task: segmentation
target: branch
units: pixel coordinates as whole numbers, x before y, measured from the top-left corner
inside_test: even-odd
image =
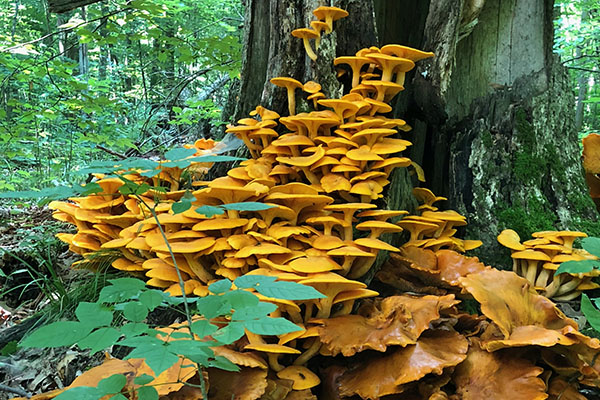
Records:
[[[80,27],[112,16],[126,11],[132,10],[131,6],[111,12],[111,13],[102,16],[86,21],[84,21],[71,27],[67,28],[47,34],[37,39],[22,43],[9,47],[1,48],[0,53],[4,52],[8,52],[12,50],[42,41],[50,37],[72,31]]]
[[[101,145],[96,144],[96,148],[97,148],[101,150],[114,156],[118,157],[122,159],[126,159],[128,158],[127,156],[112,150],[105,147]]]
[[[578,70],[593,73],[600,73],[600,70],[598,70],[586,68],[579,67],[565,66],[568,69]]]

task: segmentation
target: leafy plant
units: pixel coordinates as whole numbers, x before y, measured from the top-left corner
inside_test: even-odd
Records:
[[[121,278],[109,280],[110,285],[102,288],[98,302],[81,302],[75,312],[77,321],[58,321],[37,329],[19,343],[23,347],[56,347],[77,345],[80,349],[89,349],[93,354],[114,345],[132,348],[127,358],[143,358],[156,376],[172,366],[182,357],[197,364],[199,369],[203,367],[213,367],[234,371],[239,368],[223,357],[216,357],[211,347],[231,344],[243,336],[245,329],[259,335],[279,335],[299,330],[298,326],[284,318],[273,318],[268,316],[278,307],[272,303],[262,302],[249,290],[253,290],[263,295],[292,300],[321,298],[325,297],[314,289],[294,282],[278,282],[275,277],[253,275],[241,277],[232,282],[226,279],[210,284],[209,289],[212,294],[206,297],[184,300],[155,289],[148,289],[143,281],[133,278]],[[144,322],[149,312],[157,308],[181,303],[186,300],[190,306],[190,310],[195,316],[191,325],[183,323],[167,336],[177,340],[166,341],[165,333]],[[57,399],[69,399],[76,395],[97,399],[109,393],[116,394],[122,389],[124,383],[119,387],[122,378],[112,378],[96,388],[77,388],[60,395]],[[114,324],[117,315],[125,320],[125,324],[118,326]],[[200,339],[195,340],[191,332]]]

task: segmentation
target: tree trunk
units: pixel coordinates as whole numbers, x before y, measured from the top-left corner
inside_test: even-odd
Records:
[[[394,114],[406,120],[414,129],[406,135],[414,143],[409,156],[425,168],[427,188],[450,199],[441,208],[455,209],[468,217],[469,224],[464,233],[467,238],[484,240],[481,257],[493,265],[509,265],[501,258],[506,252],[497,245],[495,237],[504,228],[516,229],[525,241],[533,231],[548,229],[590,229],[598,225],[581,223],[580,219],[596,220],[596,215],[583,180],[572,110],[573,100],[566,72],[552,53],[553,33],[553,2],[549,0],[397,0],[335,0],[333,5],[349,10],[350,16],[334,23],[334,33],[324,37],[315,63],[306,56],[301,41],[290,34],[293,29],[309,26],[313,9],[322,4],[316,0],[246,0],[245,45],[240,92],[236,93],[234,119],[245,117],[258,103],[287,116],[285,91],[270,84],[269,79],[276,76],[289,76],[303,82],[314,80],[320,83],[328,97],[339,97],[343,90],[335,77],[332,62],[335,56],[352,55],[360,48],[391,43],[397,43],[435,52],[435,59],[421,61],[406,80],[406,90],[397,97]],[[413,208],[412,186],[405,169],[397,169],[386,197],[389,208]]]

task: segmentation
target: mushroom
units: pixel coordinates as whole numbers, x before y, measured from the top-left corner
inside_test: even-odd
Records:
[[[316,53],[313,50],[309,42],[310,39],[316,39],[320,37],[320,33],[310,28],[299,28],[301,29],[296,29],[291,32],[292,36],[303,39],[303,44],[306,52],[309,57],[314,61],[316,61],[318,57]]]
[[[304,390],[312,388],[320,384],[320,380],[319,377],[306,367],[295,365],[289,366],[277,372],[277,376],[281,379],[287,379],[293,381],[293,386],[291,387],[295,390]]]
[[[271,78],[270,82],[275,85],[281,87],[286,88],[287,91],[289,115],[295,115],[295,89],[303,87],[302,83],[292,78],[284,77]]]
[[[314,10],[313,9],[313,14],[320,20],[325,22],[327,24],[327,28],[324,30],[327,34],[331,33],[333,29],[333,22],[340,19],[349,16],[348,12],[344,10],[337,7],[331,7],[321,6]]]

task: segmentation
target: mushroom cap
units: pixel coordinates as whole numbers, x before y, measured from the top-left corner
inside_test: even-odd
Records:
[[[377,250],[383,250],[397,252],[401,250],[383,241],[378,239],[366,238],[354,239],[354,243],[360,246]]]
[[[384,159],[377,154],[371,151],[371,147],[364,145],[356,149],[349,150],[346,155],[350,159],[356,161],[381,161]]]
[[[302,83],[295,79],[288,77],[277,77],[270,79],[270,82],[275,85],[281,87],[294,89],[303,87]]]
[[[382,221],[368,221],[360,223],[356,225],[356,229],[361,230],[381,230],[385,232],[402,232],[403,228],[395,224],[390,223]]]
[[[308,93],[314,94],[321,91],[322,86],[318,83],[313,81],[309,81],[303,84],[303,90]],[[321,22],[319,21],[311,21],[314,22]]]
[[[500,244],[512,250],[521,251],[527,248],[520,242],[520,238],[517,232],[511,229],[505,229],[498,235],[497,239]]]
[[[300,29],[296,29],[291,32],[292,36],[303,39],[315,39],[319,37],[320,37],[320,33],[317,31],[311,28],[298,28]]]
[[[394,44],[390,44],[384,46],[380,49],[381,53],[393,55],[399,57],[405,58],[411,60],[415,62],[423,59],[433,57],[434,53],[430,52],[426,52],[405,46]]]
[[[320,384],[320,380],[319,377],[307,368],[302,366],[294,365],[287,367],[277,373],[277,377],[281,379],[287,379],[293,381],[293,390],[304,390],[309,389],[316,386]]]
[[[547,261],[551,261],[551,258],[546,254],[542,252],[533,250],[531,249],[525,249],[527,250],[519,251],[512,253],[511,258],[518,259],[530,260]]]
[[[341,175],[331,173],[326,175],[321,178],[320,183],[322,187],[326,193],[330,193],[336,191],[350,191],[352,186],[350,182],[342,175]]]
[[[300,354],[301,352],[293,348],[281,345],[276,344],[260,343],[252,343],[245,346],[244,347],[245,350],[254,350],[266,353],[281,354]]]
[[[358,247],[350,245],[345,246],[330,250],[326,253],[331,256],[341,257],[339,256],[348,257],[375,257],[375,254],[370,253],[363,250]]]
[[[315,21],[315,20],[310,22],[311,27],[320,34],[320,32],[325,30],[329,27],[328,26],[325,22],[321,21]]]
[[[333,21],[349,16],[348,12],[338,7],[333,7],[321,6],[312,11],[313,13],[318,19],[323,21],[327,19],[328,15]]]
[[[320,235],[313,240],[312,245],[315,249],[322,250],[331,250],[345,245],[345,242],[337,236],[327,235]]]
[[[321,159],[325,154],[325,149],[323,149],[322,145],[319,145],[313,155],[309,156],[287,157],[277,157],[276,160],[281,163],[288,164],[293,166],[302,167],[307,167],[312,165]]]
[[[303,273],[307,274],[318,273],[326,272],[334,270],[342,270],[342,266],[338,264],[329,257],[325,256],[310,256],[293,259],[289,264],[293,271],[299,273]]]
[[[358,214],[357,213],[357,217],[361,218],[374,217],[372,218],[383,220],[394,217],[409,214],[409,212],[405,210],[384,210],[378,209],[380,210],[370,210],[364,211]]]
[[[195,231],[222,230],[220,229],[232,229],[244,226],[248,223],[248,219],[242,218],[214,218],[212,219],[204,220],[194,225],[192,228]]]
[[[206,237],[198,239],[184,242],[174,242],[170,243],[170,248],[173,253],[197,253],[207,249],[212,246],[215,242],[215,238],[209,237]],[[157,252],[169,252],[169,249],[166,243],[164,243],[157,246],[152,246],[152,251]]]
[[[245,247],[239,250],[235,255],[236,258],[245,258],[249,257],[253,255],[263,255],[280,254],[291,253],[291,250],[285,247],[270,243],[258,243],[258,244]]]
[[[427,188],[418,187],[413,189],[412,193],[420,203],[428,204],[430,205],[435,202],[443,200],[447,200],[447,198],[440,196],[436,196],[431,190]]]
[[[339,293],[334,299],[333,304],[337,304],[345,301],[361,299],[361,298],[374,297],[379,295],[379,293],[373,290],[367,289],[358,289],[354,290],[351,290]]]

